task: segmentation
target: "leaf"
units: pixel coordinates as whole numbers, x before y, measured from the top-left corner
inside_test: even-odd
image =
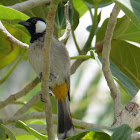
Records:
[[[134,42],[140,43],[140,38],[139,40],[140,32],[140,28],[137,27],[127,16],[123,16],[123,17],[117,20],[117,22],[113,36],[114,39],[124,40],[128,40]]]
[[[84,15],[87,11],[88,9],[84,2],[81,0],[73,0],[73,3],[74,7],[78,12],[80,17]]]
[[[79,23],[79,13],[78,12],[74,7],[72,2],[73,15],[73,23],[71,27],[72,27],[72,30],[75,30]]]
[[[111,140],[110,136],[106,133],[101,130],[97,129],[89,129],[85,131],[72,137],[65,139],[68,140]]]
[[[121,71],[120,70],[114,63],[114,61],[113,63],[110,59],[110,67],[112,74],[114,78],[123,89],[132,97],[134,97],[139,90],[134,84],[132,80],[128,77]],[[99,57],[100,62],[101,61],[101,57]]]
[[[99,8],[107,6],[113,3],[112,2],[111,0],[83,0],[88,7],[93,8],[96,6],[94,5],[98,5]]]
[[[65,12],[64,7],[65,4],[61,3],[63,4],[59,4],[57,10],[56,9],[55,22],[56,26],[62,30],[66,28],[65,15],[65,14],[64,10]],[[69,17],[70,23],[72,26],[73,19],[72,18],[73,16],[73,12],[71,8],[69,8]]]
[[[0,120],[0,140],[6,140],[6,133],[3,127],[2,126],[3,123],[1,119]]]
[[[124,17],[117,20],[117,22],[113,36],[113,40],[111,46],[111,51],[110,58],[123,73],[132,80],[135,85],[139,88],[140,88],[140,75],[138,74],[140,71],[140,66],[139,59],[140,48],[136,46],[126,42],[127,41],[120,41],[123,40],[127,40],[131,41],[140,42],[139,38],[140,32],[140,31],[135,25],[132,21],[130,21],[125,15]],[[109,19],[105,20],[102,26],[97,32],[97,43],[101,42],[104,38],[107,25],[108,21],[108,20]],[[127,89],[131,95],[132,96],[134,96],[137,90],[135,87],[134,94],[132,94],[133,88],[135,86],[131,86],[131,91]],[[130,84],[132,82],[127,81],[126,82]]]
[[[139,9],[140,5],[140,1],[138,0],[113,0],[125,13],[135,24],[139,29],[140,27],[140,7]]]
[[[110,56],[111,59],[123,73],[129,77],[138,88],[140,88],[140,62],[139,64],[140,56],[140,48],[126,42],[125,41],[113,40],[112,43],[111,51]]]
[[[16,135],[16,140],[40,140],[32,135]],[[9,138],[8,140],[10,140]]]
[[[46,19],[48,12],[49,8],[49,4],[45,4],[38,6],[28,10],[22,12],[24,13],[31,17],[36,17],[34,16],[39,17],[40,17],[44,19]],[[4,1],[6,0],[1,0],[1,3],[6,6],[10,6],[15,4],[18,3],[24,2],[26,0],[10,0]]]
[[[20,26],[16,24],[21,20],[24,20],[28,18],[29,17],[15,10],[8,8],[9,7],[0,6],[0,19],[9,32],[14,36],[22,41],[26,43],[29,42],[29,35],[18,27]],[[18,55],[20,55],[20,51],[23,49],[9,41],[6,37],[1,31],[0,33],[0,69],[6,66],[15,60]],[[21,33],[25,33],[23,35],[19,34]]]
[[[2,126],[8,136],[9,136],[10,140],[16,140],[16,139],[13,133],[12,132],[12,131],[2,124],[1,126]]]
[[[111,140],[131,140],[132,129],[128,126],[128,125],[124,124],[118,127],[113,129],[113,135],[111,136]]]
[[[116,65],[111,61],[110,62],[110,66],[112,74],[115,78],[115,79],[122,88],[128,93],[130,93],[128,94],[132,97],[134,97],[139,90],[134,84],[132,81],[132,80],[129,79],[124,73],[120,71]]]
[[[19,128],[23,129],[28,132],[32,135],[33,135],[39,139],[40,140],[46,140],[47,138],[48,137],[38,132],[32,128],[28,127],[25,123],[19,120],[15,125],[18,129]]]
[[[122,18],[117,19],[117,23],[115,27],[115,29],[113,35],[113,39],[124,40],[126,40],[134,42],[140,43],[140,39],[139,38],[140,34],[140,30],[127,16],[123,16]],[[98,42],[104,39],[105,33],[107,27],[108,19],[106,19],[100,29],[98,30],[96,36],[97,34],[97,42]]]

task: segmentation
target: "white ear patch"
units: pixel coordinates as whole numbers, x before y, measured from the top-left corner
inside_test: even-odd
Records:
[[[42,21],[37,21],[35,27],[36,25],[36,33],[43,33],[46,29],[46,23],[45,23]]]

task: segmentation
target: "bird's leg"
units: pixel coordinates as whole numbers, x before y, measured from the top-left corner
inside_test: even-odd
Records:
[[[42,71],[39,75],[40,81],[41,83],[42,79]]]
[[[43,102],[45,102],[43,98],[42,93],[38,94],[40,95],[40,100]],[[52,94],[53,93],[49,92],[49,95],[52,96]],[[49,89],[50,89],[50,88],[49,87]]]
[[[50,73],[49,80],[50,83],[52,81],[52,77],[57,78],[54,74]],[[39,75],[40,81],[41,83],[42,79],[42,71]]]

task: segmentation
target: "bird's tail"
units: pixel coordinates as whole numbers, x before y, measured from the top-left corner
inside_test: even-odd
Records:
[[[58,115],[58,139],[61,140],[65,139],[66,138],[70,137],[74,135],[74,127],[73,125],[71,116],[70,111],[69,102],[68,95],[67,95],[64,101],[64,102],[58,99],[57,99]]]

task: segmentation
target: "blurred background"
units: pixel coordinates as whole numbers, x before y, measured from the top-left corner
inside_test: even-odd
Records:
[[[87,122],[105,125],[110,126],[113,121],[113,107],[112,100],[110,96],[110,92],[102,72],[101,67],[94,59],[89,59],[81,64],[77,70],[71,77],[71,107],[72,117],[83,120]],[[30,65],[27,61],[22,60],[9,77],[4,83],[0,85],[0,101],[2,101],[8,97],[8,96],[17,92],[24,88],[24,87],[34,79],[36,75],[34,71]],[[81,48],[83,47],[88,37],[89,33],[86,28],[92,24],[89,12],[87,11],[80,19],[79,24],[74,33],[75,33],[76,39],[79,46]],[[6,107],[0,111],[0,118],[10,117],[25,103],[34,95],[40,90],[40,84],[32,90],[28,95],[18,100],[19,102],[15,104],[11,104]],[[72,36],[70,36],[67,42],[66,46],[69,52],[70,57],[78,55]],[[100,27],[105,19],[110,16],[110,13],[113,7],[113,4],[110,5],[103,8],[98,11],[102,11],[101,20],[99,24]],[[121,100],[123,105],[126,105],[129,100],[131,100],[130,96],[120,87],[121,93]],[[1,70],[0,71],[0,79],[6,71],[10,68],[12,64],[11,64]],[[118,17],[121,17],[125,14],[121,11]],[[35,109],[29,109],[28,112],[33,112]],[[95,41],[93,40],[92,44],[94,45]],[[72,59],[71,64],[74,63]]]

